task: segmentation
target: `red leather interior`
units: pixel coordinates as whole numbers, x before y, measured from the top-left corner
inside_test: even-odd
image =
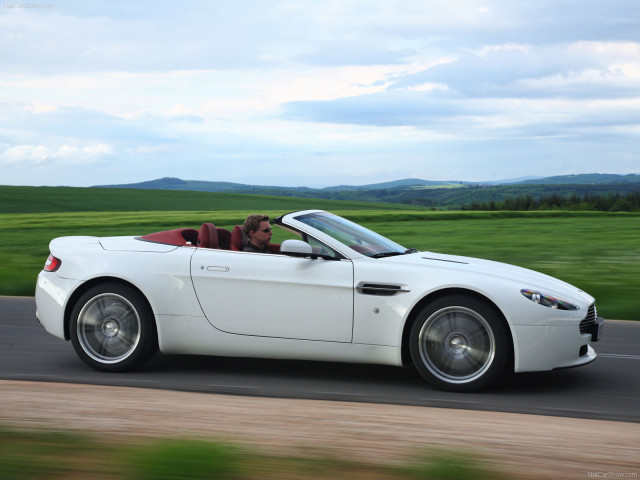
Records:
[[[247,239],[244,230],[243,226],[238,225],[233,228],[231,233],[230,246],[231,250],[236,251],[243,251],[243,250],[247,243]]]
[[[218,238],[218,248],[226,250],[230,250],[231,236],[231,232],[225,229],[216,227]]]
[[[205,248],[219,248],[218,237],[217,230],[213,223],[203,223],[199,231],[197,243],[198,247]]]
[[[267,246],[270,252],[276,254],[280,254],[280,244],[268,244]]]
[[[182,228],[153,233],[139,237],[140,239],[152,242],[159,243],[181,246],[184,245],[191,245],[196,246],[198,239],[199,232],[197,230],[189,228]]]
[[[239,225],[234,227],[232,232],[223,228],[218,228],[212,223],[203,223],[199,230],[188,228],[182,228],[153,233],[138,237],[139,239],[152,242],[180,246],[196,246],[202,248],[207,248],[237,251],[243,251],[248,241],[244,232],[243,226]],[[271,253],[280,254],[280,244],[269,244],[268,248]]]

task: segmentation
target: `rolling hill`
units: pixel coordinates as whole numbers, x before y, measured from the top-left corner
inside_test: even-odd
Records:
[[[413,178],[360,186],[342,185],[319,188],[252,185],[227,182],[217,182],[164,178],[138,183],[114,185],[102,185],[95,188],[175,190],[308,198],[331,200],[373,202],[384,202],[417,205],[433,208],[455,209],[525,197],[535,200],[555,196],[563,198],[578,197],[628,195],[640,192],[640,175],[590,174],[580,174],[541,178],[533,177],[494,182],[476,183],[461,181],[432,181]]]

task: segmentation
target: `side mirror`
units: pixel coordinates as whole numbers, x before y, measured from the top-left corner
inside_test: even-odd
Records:
[[[298,257],[312,257],[313,255],[312,247],[307,243],[300,240],[294,240],[286,240],[281,244],[280,251],[281,254]]]

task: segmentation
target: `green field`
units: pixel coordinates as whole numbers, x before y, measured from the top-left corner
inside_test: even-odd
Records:
[[[256,195],[186,191],[122,189],[56,187],[26,187],[0,186],[0,213],[48,213],[73,212],[185,211],[223,211],[250,210],[257,209],[283,212],[313,208],[330,210],[338,208],[342,210],[361,209],[366,208],[396,210],[418,209],[422,208],[390,203],[368,202],[356,202],[333,200]]]
[[[1,211],[6,212],[9,206],[23,212],[0,213],[0,295],[33,295],[36,277],[48,255],[48,243],[52,238],[67,235],[139,235],[172,228],[185,227],[198,228],[202,222],[212,222],[221,227],[229,228],[242,222],[248,213],[264,212],[273,217],[294,210],[306,208],[326,209],[362,224],[405,246],[431,251],[471,256],[500,261],[538,270],[574,284],[596,297],[599,314],[609,318],[640,320],[640,214],[585,212],[435,212],[398,205],[226,194],[191,192],[48,188],[41,190],[31,187],[0,187]],[[279,244],[288,234],[276,230],[272,241]],[[12,189],[12,200],[8,202],[6,189]],[[101,210],[118,206],[121,211]],[[73,211],[81,206],[86,211]]]

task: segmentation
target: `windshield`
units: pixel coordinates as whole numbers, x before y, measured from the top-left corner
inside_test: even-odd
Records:
[[[355,223],[338,216],[324,212],[316,212],[295,217],[295,219],[320,231],[326,234],[357,252],[370,257],[380,257],[396,255],[407,253],[407,249],[384,237]]]

